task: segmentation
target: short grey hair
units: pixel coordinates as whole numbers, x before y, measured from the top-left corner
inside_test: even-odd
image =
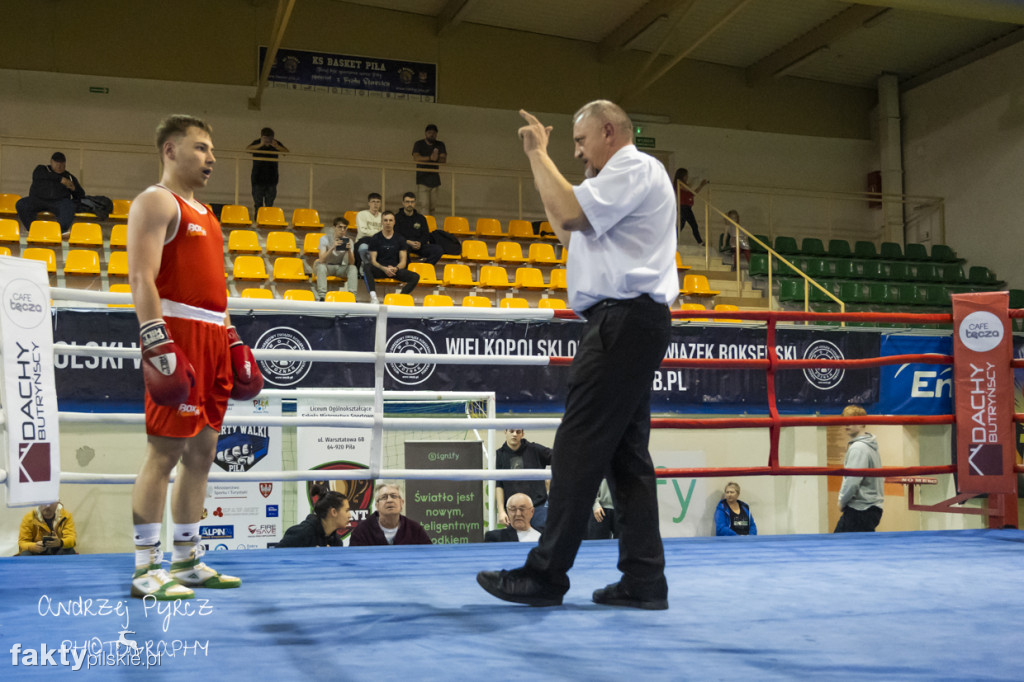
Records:
[[[612,123],[619,132],[629,140],[633,140],[633,127],[629,115],[619,106],[609,100],[595,100],[584,105],[573,115],[573,124],[577,123],[585,118],[593,117],[602,123]]]

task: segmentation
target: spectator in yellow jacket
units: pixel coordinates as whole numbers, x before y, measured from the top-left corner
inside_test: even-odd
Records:
[[[41,505],[35,510],[28,512],[22,520],[19,533],[19,556],[36,555],[76,554],[75,548],[77,537],[72,515],[57,501],[50,504]]]

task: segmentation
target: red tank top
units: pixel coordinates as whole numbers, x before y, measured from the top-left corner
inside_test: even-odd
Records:
[[[203,205],[201,210],[169,190],[158,185],[161,190],[170,192],[177,202],[180,216],[176,229],[164,245],[160,270],[156,280],[157,289],[161,298],[216,312],[225,312],[227,301],[223,245],[223,237],[220,224],[210,207]]]

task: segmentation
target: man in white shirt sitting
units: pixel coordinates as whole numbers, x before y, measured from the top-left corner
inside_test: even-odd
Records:
[[[487,531],[484,538],[484,542],[536,542],[540,537],[540,532],[529,525],[534,513],[534,506],[529,496],[522,493],[516,493],[509,498],[506,505],[506,510],[510,526],[497,530]]]

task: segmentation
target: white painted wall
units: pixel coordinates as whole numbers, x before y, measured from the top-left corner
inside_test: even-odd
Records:
[[[1024,43],[1019,43],[903,94],[902,101],[905,183],[908,194],[936,194],[946,198],[946,240],[961,256],[968,259],[968,264],[989,266],[1013,288],[1024,288],[1024,272],[1020,267],[1020,253],[1016,247],[1024,230],[1021,218],[1024,213],[1024,194],[1021,190],[1021,180],[1024,175],[1024,73],[1019,66],[1024,58]]]

